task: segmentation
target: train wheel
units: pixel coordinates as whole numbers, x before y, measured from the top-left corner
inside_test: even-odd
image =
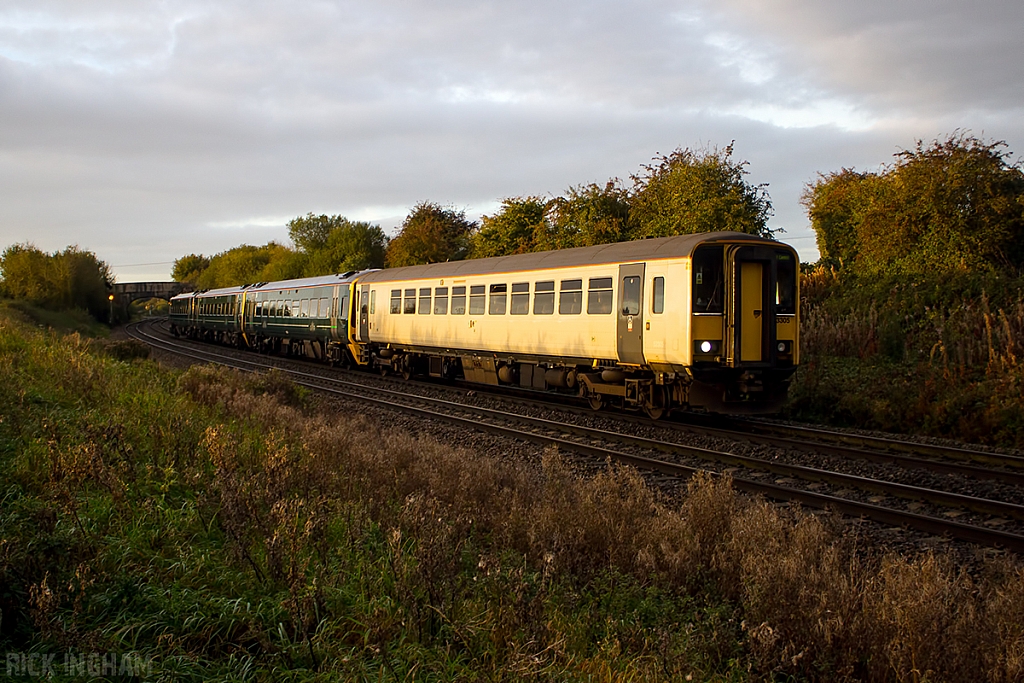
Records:
[[[385,377],[388,375],[389,371],[389,366],[385,365],[379,365],[379,370],[381,377]]]
[[[650,400],[642,407],[645,413],[651,420],[657,420],[664,416],[666,412],[666,405],[668,405],[668,394],[664,387],[655,386],[651,388]]]
[[[403,369],[401,373],[402,378],[407,381],[411,379],[413,375],[412,371],[409,369]]]
[[[658,420],[663,416],[665,411],[664,408],[660,407],[645,405],[644,410],[645,414],[652,420]]]

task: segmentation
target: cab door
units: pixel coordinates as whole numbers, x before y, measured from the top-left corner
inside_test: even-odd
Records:
[[[729,249],[728,266],[732,280],[728,305],[728,326],[729,337],[727,344],[732,365],[754,365],[768,363],[772,360],[770,351],[775,339],[775,318],[773,304],[769,294],[775,290],[774,251],[766,248],[740,245]]]
[[[643,365],[645,361],[643,350],[643,331],[644,327],[643,314],[643,288],[645,263],[620,265],[619,274],[617,325],[618,341],[618,357],[620,362],[628,364]]]
[[[359,307],[359,340],[362,342],[369,342],[369,307],[370,289],[369,285],[362,285],[360,294]]]

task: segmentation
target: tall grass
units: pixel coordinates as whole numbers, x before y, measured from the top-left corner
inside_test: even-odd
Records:
[[[624,680],[954,680],[1012,681],[1024,676],[1024,574],[1018,565],[992,562],[974,579],[937,553],[907,558],[872,552],[832,529],[828,519],[740,498],[725,479],[696,477],[680,500],[662,497],[630,469],[614,467],[582,480],[557,452],[548,452],[536,468],[380,428],[357,415],[316,414],[304,406],[304,396],[279,376],[252,377],[197,367],[176,378],[146,361],[116,362],[80,340],[40,336],[0,323],[0,396],[5,402],[0,438],[4,498],[0,513],[1,639],[6,650],[137,651],[154,658],[158,674],[178,680]]]
[[[1021,397],[1024,373],[1024,282],[991,276],[954,276],[915,281],[881,280],[869,282],[819,267],[804,275],[802,342],[804,366],[793,387],[792,415],[863,426],[962,438],[996,445],[1024,447],[1024,401]]]

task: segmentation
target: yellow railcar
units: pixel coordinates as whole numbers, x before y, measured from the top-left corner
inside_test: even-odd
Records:
[[[798,256],[789,245],[741,233],[719,232],[644,240],[564,250],[373,271],[358,275],[351,284],[350,349],[357,363],[406,374],[426,374],[491,384],[579,392],[596,408],[610,402],[659,416],[671,408],[685,407],[724,412],[766,412],[778,408],[799,359]]]

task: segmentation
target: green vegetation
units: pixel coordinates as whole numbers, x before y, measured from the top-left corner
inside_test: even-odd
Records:
[[[823,265],[881,275],[914,275],[982,270],[1018,274],[1024,266],[1024,174],[1018,165],[1010,164],[1002,142],[987,143],[960,132],[926,147],[920,140],[914,149],[896,154],[896,163],[879,173],[859,173],[847,169],[824,176],[807,188],[803,199],[816,232]]]
[[[992,560],[974,580],[937,554],[908,558],[874,554],[834,535],[820,518],[738,498],[725,480],[695,479],[680,502],[658,496],[629,470],[615,468],[582,480],[553,452],[538,469],[377,427],[357,414],[316,413],[305,394],[278,375],[250,376],[198,366],[183,374],[163,370],[123,349],[113,354],[77,335],[61,337],[3,318],[0,322],[0,611],[0,646],[9,653],[131,652],[152,663],[153,675],[175,680],[578,680],[1018,680],[1024,673],[1024,569]]]
[[[466,219],[464,211],[429,202],[421,202],[415,206],[403,223],[398,234],[388,243],[385,262],[388,267],[398,267],[465,259],[468,253],[470,236],[476,227],[475,223]]]
[[[382,267],[396,267],[594,245],[643,238],[719,230],[732,230],[771,237],[767,222],[773,211],[765,187],[749,185],[744,179],[746,163],[732,160],[733,146],[722,149],[678,149],[666,156],[659,155],[632,178],[632,188],[617,179],[569,188],[563,195],[546,200],[538,196],[507,197],[493,216],[483,216],[480,225],[466,218],[465,211],[425,200],[412,208],[395,237],[389,240],[379,226],[335,216],[308,214],[288,222],[289,234],[295,250],[273,242],[261,247],[243,245],[210,257],[190,253],[175,261],[172,278],[206,289]]]
[[[65,250],[48,254],[29,244],[16,244],[6,248],[0,256],[0,296],[21,300],[39,308],[51,311],[82,310],[99,320],[107,320],[109,313],[107,296],[113,281],[109,266],[100,260],[91,252],[81,250],[75,246],[69,246]]]
[[[192,253],[175,260],[171,276],[178,282],[191,282],[202,290],[265,281],[274,281],[382,267],[388,240],[381,227],[364,222],[352,221],[340,215],[315,215],[311,213],[288,222],[289,235],[297,248],[291,249],[274,241],[262,246],[242,245],[209,257]]]
[[[771,237],[773,232],[766,225],[772,213],[772,206],[764,185],[752,186],[744,180],[746,162],[732,161],[733,148],[731,144],[722,150],[710,149],[697,152],[686,149],[678,150],[667,156],[656,157],[655,164],[645,166],[642,174],[634,177],[634,188],[630,203],[630,220],[636,227],[631,239],[728,230]]]
[[[506,198],[496,215],[483,217],[481,228],[472,235],[471,257],[495,256],[603,244],[636,239],[723,230],[730,230],[771,237],[767,222],[772,213],[771,203],[764,186],[752,186],[744,180],[746,162],[732,160],[733,149],[731,144],[722,150],[712,148],[701,150],[678,149],[666,156],[659,155],[637,175],[632,176],[632,188],[627,188],[616,178],[602,185],[594,183],[569,188],[564,195],[545,201],[537,196]]]
[[[945,140],[898,154],[896,164],[876,175],[847,170],[823,177],[808,189],[805,198],[823,260],[815,267],[806,269],[802,280],[803,364],[791,394],[790,416],[895,431],[961,438],[995,445],[1024,447],[1024,175],[1018,165],[1010,165],[1001,143],[986,143],[958,133]]]

